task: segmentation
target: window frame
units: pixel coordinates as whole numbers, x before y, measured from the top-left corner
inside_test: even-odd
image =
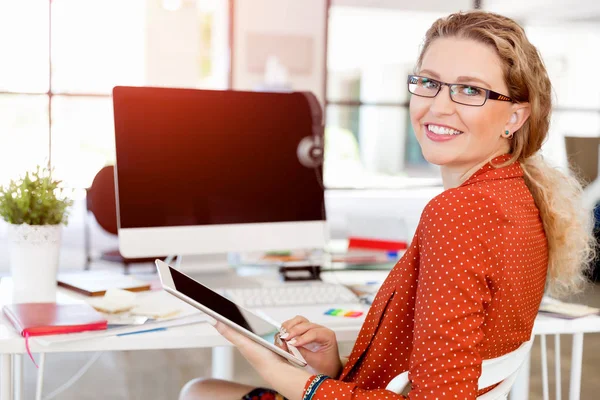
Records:
[[[0,89],[0,95],[47,96],[48,102],[48,153],[47,157],[48,161],[48,168],[52,170],[52,141],[53,133],[52,110],[53,97],[59,96],[62,97],[88,98],[112,98],[112,94],[104,93],[82,92],[72,93],[55,91],[52,86],[53,75],[52,60],[52,45],[53,41],[52,28],[52,2],[58,0],[47,0],[46,4],[48,13],[48,91],[44,92],[37,92],[9,91]],[[230,58],[227,84],[229,90],[232,86],[233,41],[233,14],[234,0],[227,0],[228,20],[229,20],[228,33],[228,43]]]
[[[329,46],[328,38],[329,34],[330,19],[331,19],[330,13],[333,6],[332,0],[327,0],[326,38],[325,49],[325,68],[324,72],[325,76],[323,89],[324,97],[324,121],[326,121],[326,114],[329,106],[355,107],[359,109],[364,106],[379,107],[402,109],[409,111],[410,101],[398,102],[372,101],[351,100],[341,99],[330,99],[328,96],[328,78],[329,72],[327,58]],[[552,115],[556,115],[562,113],[600,114],[600,108],[588,107],[579,107],[553,106],[552,111]],[[482,0],[473,0],[473,9],[482,9]],[[364,190],[369,190],[372,188],[363,188],[357,187],[355,188],[343,188],[343,189]],[[342,189],[334,186],[326,189],[330,190]],[[371,189],[377,190],[382,188],[376,187]],[[380,176],[388,176],[384,174]],[[391,177],[394,175],[388,175]]]

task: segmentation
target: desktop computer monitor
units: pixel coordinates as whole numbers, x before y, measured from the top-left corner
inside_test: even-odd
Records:
[[[120,252],[126,257],[150,257],[170,255],[194,255],[323,247],[326,239],[324,191],[320,164],[303,166],[302,151],[307,150],[301,144],[322,142],[322,121],[320,108],[313,95],[306,93],[270,93],[138,87],[116,87],[113,92],[116,150],[115,173]],[[316,145],[307,149],[318,159],[321,149]]]

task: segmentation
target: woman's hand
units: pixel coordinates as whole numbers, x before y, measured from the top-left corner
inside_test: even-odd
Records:
[[[243,355],[270,386],[290,400],[300,400],[303,396],[303,392],[305,384],[312,374],[304,369],[300,369],[293,366],[286,360],[273,352],[236,331],[221,322],[216,322],[215,327],[217,331],[238,348]]]
[[[331,330],[325,327],[310,322],[305,318],[297,315],[296,317],[283,323],[282,328],[288,333],[280,335],[281,341],[276,340],[276,345],[284,350],[288,351],[286,343],[296,346],[310,367],[318,373],[321,373],[333,378],[337,378],[341,374],[342,367],[335,333]]]
[[[287,363],[287,361],[275,353],[238,332],[221,322],[216,322],[215,326],[216,330],[230,342],[237,347],[242,354],[253,366],[258,371],[264,370],[266,366],[276,365],[282,363]]]

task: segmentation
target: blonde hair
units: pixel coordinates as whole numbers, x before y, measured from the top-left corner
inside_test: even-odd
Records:
[[[548,134],[552,106],[551,85],[546,69],[536,48],[529,42],[522,27],[511,19],[497,14],[480,11],[471,11],[452,14],[435,22],[427,32],[416,67],[421,67],[424,55],[434,40],[443,37],[454,37],[474,40],[494,48],[502,63],[502,68],[509,95],[516,103],[525,102],[530,103],[531,113],[527,121],[515,132],[510,142],[511,158],[500,167],[519,161],[524,171],[525,180],[539,210],[548,241],[549,259],[547,293],[559,297],[579,291],[585,286],[587,271],[595,255],[596,242],[592,234],[592,216],[589,210],[585,210],[581,201],[582,187],[575,177],[569,176],[550,166],[539,153],[540,149]]]

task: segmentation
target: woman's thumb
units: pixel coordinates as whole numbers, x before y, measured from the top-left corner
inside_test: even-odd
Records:
[[[322,348],[322,347],[323,346],[318,343],[314,342],[310,342],[310,343],[305,344],[300,347],[301,349],[305,349],[311,352],[316,352]]]

